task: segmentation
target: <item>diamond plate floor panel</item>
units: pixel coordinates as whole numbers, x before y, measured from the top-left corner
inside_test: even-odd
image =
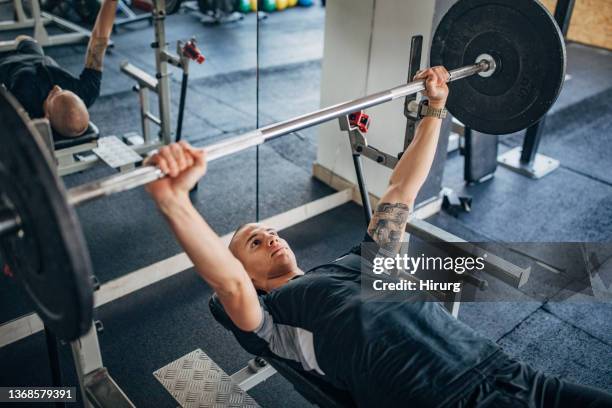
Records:
[[[168,391],[183,408],[214,408],[229,407],[233,408],[243,407],[254,408],[259,406],[252,397],[243,390],[209,357],[201,349],[197,349],[192,352],[161,368],[153,373],[155,377]]]

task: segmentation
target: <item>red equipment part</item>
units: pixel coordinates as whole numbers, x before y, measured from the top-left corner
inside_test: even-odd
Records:
[[[195,39],[192,39],[184,43],[182,50],[183,54],[190,59],[195,61],[199,64],[201,64],[205,61],[205,57],[201,52],[198,47]]]
[[[151,1],[143,0],[132,0],[132,4],[131,2],[132,7],[136,8],[143,11],[150,12],[154,9],[153,5]]]
[[[351,126],[357,126],[362,133],[367,133],[370,123],[370,116],[361,111],[349,114],[349,122]]]
[[[6,263],[3,267],[3,274],[8,277],[13,279],[14,275],[9,265],[7,264]]]

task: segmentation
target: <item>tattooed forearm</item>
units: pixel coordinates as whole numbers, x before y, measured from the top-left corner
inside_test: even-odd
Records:
[[[401,241],[410,212],[410,207],[402,203],[381,203],[378,206],[368,227],[368,233],[381,248],[394,253],[398,253],[401,247]]]
[[[102,72],[103,61],[104,57],[107,47],[108,42],[108,38],[96,38],[92,37],[90,41],[87,49],[85,65],[86,68],[94,69]]]

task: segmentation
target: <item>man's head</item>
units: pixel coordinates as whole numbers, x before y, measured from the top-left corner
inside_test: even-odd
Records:
[[[49,93],[43,104],[43,108],[46,118],[48,118],[52,128],[65,137],[77,137],[84,133],[88,126],[89,122],[89,115],[85,103],[77,95],[70,91],[61,88],[55,85]]]
[[[286,241],[279,237],[275,230],[259,223],[249,223],[241,226],[235,233],[230,243],[229,248],[232,253],[242,264],[257,288],[264,289],[268,288],[267,282],[274,279],[299,271],[294,254]]]

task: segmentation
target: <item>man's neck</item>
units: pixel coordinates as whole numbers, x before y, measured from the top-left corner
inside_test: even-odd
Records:
[[[303,275],[304,273],[299,267],[287,273],[277,277],[269,279],[265,282],[265,288],[260,288],[268,292],[269,292],[277,288],[282,286],[288,282],[292,279],[297,276]]]

